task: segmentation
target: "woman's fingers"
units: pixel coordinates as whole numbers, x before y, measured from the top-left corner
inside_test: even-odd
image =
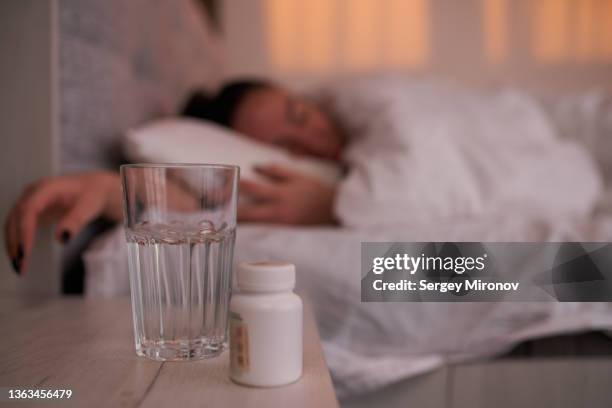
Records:
[[[276,199],[278,196],[278,191],[277,187],[272,184],[263,182],[259,182],[248,180],[240,180],[240,193],[245,195],[258,201],[270,201]]]
[[[100,204],[101,200],[96,194],[90,194],[79,197],[75,203],[65,214],[60,220],[57,225],[56,232],[56,238],[62,243],[67,243],[71,238],[75,236],[92,220],[98,216],[101,212]]]
[[[249,180],[242,180],[240,183],[240,195],[245,194],[250,200],[240,205],[238,209],[238,220],[241,222],[264,222],[271,223],[280,221],[278,215],[279,199],[280,193],[279,186],[273,183],[267,182],[257,182]]]
[[[56,192],[52,186],[46,186],[27,196],[24,202],[19,206],[16,217],[18,242],[18,258],[21,258],[20,272],[23,273],[27,268],[28,258],[34,245],[36,232],[40,219],[46,210],[53,206],[55,201],[60,197],[55,196]]]
[[[291,179],[295,177],[299,174],[285,167],[277,165],[268,165],[266,166],[259,166],[255,167],[255,171],[260,174],[271,179],[279,181],[286,181]]]
[[[37,228],[40,224],[59,220],[56,236],[61,242],[65,242],[80,231],[89,221],[100,215],[105,215],[112,219],[120,220],[121,192],[117,175],[109,172],[95,172],[77,175],[56,177],[37,182],[27,187],[5,221],[6,250],[16,269],[22,272],[27,269],[28,258],[33,247]]]
[[[244,205],[238,208],[238,220],[241,222],[277,222],[277,209],[275,205],[269,204],[254,204],[252,205]]]
[[[12,266],[16,273],[20,273],[23,254],[23,248],[19,249],[19,245],[17,222],[17,218],[15,215],[15,207],[10,212],[5,222],[5,247],[8,255],[11,261]]]
[[[47,182],[42,182],[26,189],[19,201],[13,209],[7,223],[11,232],[10,255],[14,265],[22,274],[27,269],[28,257],[33,247],[37,228],[41,218],[47,212],[62,203],[63,199],[62,190],[58,188],[56,184]]]

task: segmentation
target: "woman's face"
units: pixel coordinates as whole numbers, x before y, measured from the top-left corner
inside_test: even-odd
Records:
[[[294,154],[314,156],[334,160],[339,158],[344,140],[339,130],[334,124],[329,116],[313,103],[281,89],[271,88],[265,88],[250,92],[240,103],[232,121],[232,127],[237,131],[262,142],[272,144],[287,149]]]

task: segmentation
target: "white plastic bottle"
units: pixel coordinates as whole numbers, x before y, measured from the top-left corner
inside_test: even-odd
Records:
[[[236,382],[247,385],[265,387],[285,385],[298,380],[302,374],[303,356],[303,307],[301,298],[292,291],[295,285],[295,266],[289,263],[261,261],[239,263],[237,275],[239,292],[232,295],[230,306],[230,378]]]

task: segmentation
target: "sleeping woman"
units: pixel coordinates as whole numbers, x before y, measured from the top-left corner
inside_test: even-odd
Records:
[[[282,147],[297,155],[307,155],[339,161],[345,139],[331,117],[316,104],[279,86],[261,81],[237,81],[225,85],[212,100],[198,92],[192,95],[183,110],[184,115],[208,120],[231,128],[258,141]],[[42,224],[56,222],[56,239],[65,244],[93,219],[103,217],[113,222],[122,221],[122,199],[119,175],[113,171],[95,171],[43,179],[27,187],[5,220],[5,246],[15,271],[19,274],[26,270],[37,227]],[[239,221],[294,224],[330,224],[335,221],[332,211],[335,189],[316,179],[279,166],[271,165],[257,168],[264,181],[241,180],[240,191],[256,199],[243,203],[238,210]]]
[[[536,217],[554,222],[587,216],[592,209],[601,188],[601,179],[592,158],[581,146],[561,139],[545,113],[532,98],[514,91],[485,94],[435,80],[380,77],[328,87],[318,95],[319,104],[272,84],[256,81],[244,81],[227,84],[212,100],[196,93],[183,109],[185,115],[217,122],[255,140],[284,148],[296,155],[307,155],[341,162],[349,169],[344,179],[335,187],[295,171],[272,165],[258,168],[261,180],[241,180],[240,191],[253,198],[237,208],[239,221],[293,224],[338,224],[355,228],[392,228],[411,232],[415,224],[440,226],[478,218],[493,226],[503,217]],[[36,183],[26,189],[7,217],[5,228],[6,248],[17,272],[25,271],[37,225],[56,220],[56,237],[61,242],[67,242],[90,221],[101,216],[115,222],[122,219],[122,200],[119,176],[116,172],[99,171],[51,178]]]

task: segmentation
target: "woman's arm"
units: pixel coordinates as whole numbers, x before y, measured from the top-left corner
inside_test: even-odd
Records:
[[[44,179],[27,187],[9,213],[5,221],[5,246],[14,268],[17,273],[23,273],[27,269],[28,259],[33,246],[36,230],[39,225],[57,221],[55,237],[62,243],[66,243],[93,219],[103,216],[112,221],[119,222],[122,218],[122,194],[119,176],[116,172],[102,171],[92,172]]]
[[[59,242],[66,243],[93,219],[101,216],[118,223],[123,219],[122,208],[122,193],[119,175],[115,172],[99,171],[44,179],[27,187],[5,220],[5,244],[7,252],[17,273],[24,273],[27,269],[28,259],[33,247],[37,226],[57,221],[55,237]],[[239,221],[293,224],[331,224],[335,222],[333,214],[334,188],[317,180],[277,166],[268,166],[257,170],[269,180],[264,182],[245,181],[241,182],[241,191],[250,197],[251,201],[238,209]],[[174,203],[177,207],[191,209],[193,198],[178,186],[169,186]]]

